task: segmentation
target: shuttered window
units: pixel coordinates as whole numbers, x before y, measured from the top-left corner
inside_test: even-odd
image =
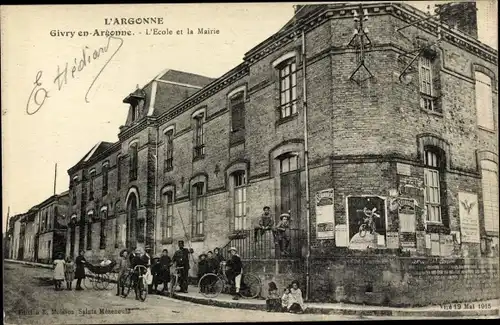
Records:
[[[477,122],[479,126],[486,128],[490,130],[494,130],[493,101],[492,85],[491,78],[485,74],[480,72],[475,71],[475,97],[477,116]]]
[[[484,160],[481,163],[482,186],[483,202],[484,216],[485,230],[488,231],[499,232],[499,194],[498,171],[498,165],[492,161]]]

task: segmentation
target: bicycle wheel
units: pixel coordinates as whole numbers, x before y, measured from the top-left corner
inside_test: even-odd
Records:
[[[124,285],[123,292],[123,296],[126,297],[127,297],[130,292],[132,285],[132,278],[130,274],[127,274],[123,280],[123,287]]]
[[[256,276],[250,273],[246,274],[242,274],[242,281],[240,290],[240,294],[245,298],[255,298],[260,294],[261,290],[261,283],[260,279]]]
[[[202,276],[199,281],[198,286],[201,294],[208,298],[213,298],[218,296],[222,291],[224,287],[224,283],[215,273],[209,273]]]
[[[173,297],[174,295],[175,290],[177,286],[177,275],[172,275],[171,280],[169,284],[169,297]]]
[[[140,301],[144,302],[146,299],[148,291],[148,288],[145,277],[140,277],[138,281],[138,292]]]

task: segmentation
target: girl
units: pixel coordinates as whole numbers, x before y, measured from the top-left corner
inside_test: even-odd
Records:
[[[75,274],[75,265],[71,258],[69,257],[66,258],[65,267],[65,277],[67,288],[67,290],[72,290],[72,283],[74,279]]]
[[[302,313],[305,309],[301,290],[298,286],[298,281],[294,280],[292,283],[292,287],[290,290],[289,311],[292,313]]]
[[[54,269],[54,273],[53,277],[55,282],[55,289],[56,291],[61,290],[62,282],[64,281],[65,277],[65,263],[63,259],[62,254],[58,254],[56,258],[53,262]]]
[[[118,271],[117,291],[116,296],[124,296],[125,279],[129,271],[130,267],[130,261],[128,255],[128,251],[125,249],[120,252],[120,257],[118,261],[117,267]]]
[[[270,282],[268,288],[268,296],[266,300],[266,310],[269,312],[277,312],[281,310],[281,301],[279,296],[278,289],[275,283],[276,282]]]
[[[284,290],[284,293],[281,299],[281,304],[282,308],[281,308],[283,312],[287,312],[289,310],[290,294],[290,290],[287,286]]]

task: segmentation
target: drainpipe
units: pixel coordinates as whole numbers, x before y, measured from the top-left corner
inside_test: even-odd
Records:
[[[311,235],[310,226],[310,203],[309,180],[309,173],[308,150],[308,128],[307,99],[306,76],[306,49],[305,32],[302,28],[302,51],[303,91],[303,96],[304,140],[304,157],[305,161],[306,195],[306,224],[307,242],[306,265],[306,302],[309,298],[310,286],[310,257],[311,253],[310,244],[311,240],[310,239]]]
[[[153,254],[156,254],[156,241],[157,231],[156,227],[158,218],[157,217],[157,194],[158,190],[157,186],[158,182],[158,152],[159,130],[159,125],[156,125],[156,133],[155,154],[155,168],[154,197],[154,221],[153,246]]]

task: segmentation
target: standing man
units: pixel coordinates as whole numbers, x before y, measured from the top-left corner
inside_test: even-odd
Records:
[[[270,207],[268,206],[264,206],[263,211],[264,211],[259,220],[258,224],[259,225],[254,228],[254,237],[256,242],[260,236],[261,238],[263,234],[264,235],[266,231],[271,231],[274,225],[274,221],[270,213]]]
[[[238,256],[236,247],[231,247],[229,251],[230,253],[230,257],[226,265],[227,268],[226,275],[230,283],[234,283],[235,287],[235,295],[233,296],[233,300],[238,300],[240,296],[240,289],[242,273],[243,268],[241,258]]]
[[[273,233],[274,233],[279,245],[280,251],[282,254],[287,255],[289,254],[288,249],[290,241],[289,231],[290,225],[289,223],[290,219],[290,215],[287,213],[283,213],[280,217],[280,221],[277,226],[273,229]]]
[[[180,240],[178,244],[179,249],[175,253],[173,257],[173,261],[176,267],[183,267],[179,271],[179,278],[180,292],[187,293],[188,287],[188,274],[190,266],[189,261],[189,253],[193,253],[193,249],[184,248],[184,241]]]

